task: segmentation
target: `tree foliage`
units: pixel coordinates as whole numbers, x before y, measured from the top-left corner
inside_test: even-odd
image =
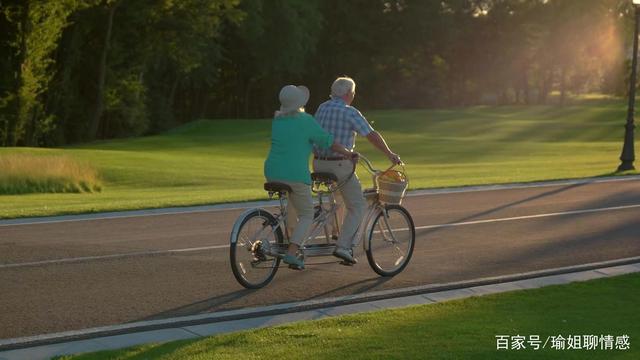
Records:
[[[547,103],[554,90],[562,103],[570,93],[597,91],[620,95],[624,93],[632,28],[633,10],[629,1],[615,0],[166,0],[0,0],[0,145],[45,146],[154,133],[201,117],[269,117],[277,105],[278,88],[287,83],[306,83],[312,90],[311,108],[327,97],[331,80],[346,73],[358,82],[358,104],[364,108],[450,106],[477,104]]]

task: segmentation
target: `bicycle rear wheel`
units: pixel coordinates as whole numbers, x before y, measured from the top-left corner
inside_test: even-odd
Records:
[[[387,205],[384,209],[377,214],[374,219],[368,235],[366,252],[368,261],[373,270],[381,276],[394,276],[401,272],[408,264],[411,258],[413,252],[415,241],[415,229],[413,221],[408,211],[403,207],[396,205]],[[388,219],[385,219],[384,211],[388,213]]]
[[[232,271],[237,281],[246,288],[254,289],[264,287],[273,279],[279,267],[280,259],[269,254],[267,249],[283,243],[283,235],[280,227],[274,228],[278,223],[272,214],[262,209],[255,209],[244,214],[237,220],[231,235],[230,244],[230,259]]]

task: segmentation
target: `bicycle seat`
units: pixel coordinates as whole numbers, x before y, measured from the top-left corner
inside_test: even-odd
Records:
[[[337,176],[335,174],[326,172],[315,172],[311,174],[311,176],[312,180],[316,182],[321,182],[326,183],[333,182],[337,182],[338,180]]]
[[[284,183],[278,182],[268,182],[264,184],[264,189],[267,191],[275,193],[287,192],[291,193],[293,191],[292,190],[290,186]]]

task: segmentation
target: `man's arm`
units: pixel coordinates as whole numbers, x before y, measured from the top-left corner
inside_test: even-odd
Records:
[[[371,131],[366,137],[371,144],[386,155],[392,163],[397,164],[401,163],[400,157],[396,154],[391,151],[383,137],[376,131]]]

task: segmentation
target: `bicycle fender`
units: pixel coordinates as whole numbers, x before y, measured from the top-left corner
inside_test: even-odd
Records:
[[[382,209],[378,207],[376,207],[369,212],[365,218],[365,222],[366,226],[364,230],[359,238],[363,241],[363,248],[365,251],[369,250],[369,243],[370,242],[366,241],[368,234],[370,234],[374,225],[374,221],[377,216],[381,213]]]
[[[257,211],[262,212],[269,213],[267,214],[271,215],[267,210],[260,208],[251,208],[253,209],[248,209],[241,214],[237,219],[235,222],[230,235],[230,243],[235,243],[237,238],[237,235],[239,231],[240,227],[246,218],[252,213]]]

